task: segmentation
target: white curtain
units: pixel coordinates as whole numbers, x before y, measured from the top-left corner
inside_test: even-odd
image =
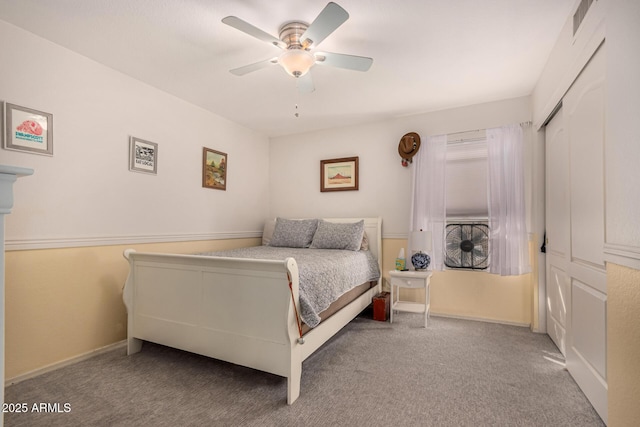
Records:
[[[412,231],[430,231],[433,239],[432,250],[428,253],[431,258],[430,270],[444,270],[444,236],[446,221],[446,184],[445,180],[446,164],[446,155],[447,135],[442,135],[427,137],[421,151],[420,149],[414,158],[412,204],[410,225]]]
[[[489,272],[503,276],[512,275],[520,275],[530,271],[528,255],[528,236],[526,228],[526,218],[524,189],[523,144],[523,132],[521,126],[516,124],[486,130],[488,149],[488,186],[490,241],[490,263]]]

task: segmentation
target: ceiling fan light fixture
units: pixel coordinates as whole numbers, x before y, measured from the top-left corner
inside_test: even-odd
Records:
[[[279,56],[278,61],[288,74],[297,78],[306,74],[315,63],[315,56],[309,52],[303,49],[290,49],[285,51]]]

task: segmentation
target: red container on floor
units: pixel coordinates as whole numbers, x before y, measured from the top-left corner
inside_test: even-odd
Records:
[[[385,321],[389,318],[390,308],[390,292],[381,292],[373,297],[373,319],[379,321]]]

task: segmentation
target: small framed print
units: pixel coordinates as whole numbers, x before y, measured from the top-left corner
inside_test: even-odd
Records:
[[[358,190],[359,183],[358,176],[358,157],[351,157],[349,158],[342,158],[326,160],[322,160],[320,166],[320,174],[321,192],[338,191],[345,191]]]
[[[227,173],[227,162],[228,158],[227,154],[218,151],[203,147],[202,174],[202,186],[205,188],[217,189],[226,191]]]
[[[129,150],[129,170],[139,172],[153,174],[157,174],[158,144],[134,137],[130,137]]]
[[[4,108],[4,127],[6,134],[4,145],[4,149],[23,151],[38,154],[53,156],[53,116],[52,114],[9,103],[5,103]]]

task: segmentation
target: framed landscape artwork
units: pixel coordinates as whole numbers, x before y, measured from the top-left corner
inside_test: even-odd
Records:
[[[358,190],[359,181],[358,176],[358,157],[351,157],[347,158],[340,158],[336,159],[322,160],[320,164],[321,168],[320,174],[321,192],[338,191],[345,191]]]
[[[227,174],[227,154],[218,151],[203,147],[203,159],[202,186],[206,188],[226,190]]]
[[[52,114],[9,103],[6,103],[4,120],[6,133],[6,137],[4,145],[5,149],[22,151],[52,156],[53,154],[53,116]]]

